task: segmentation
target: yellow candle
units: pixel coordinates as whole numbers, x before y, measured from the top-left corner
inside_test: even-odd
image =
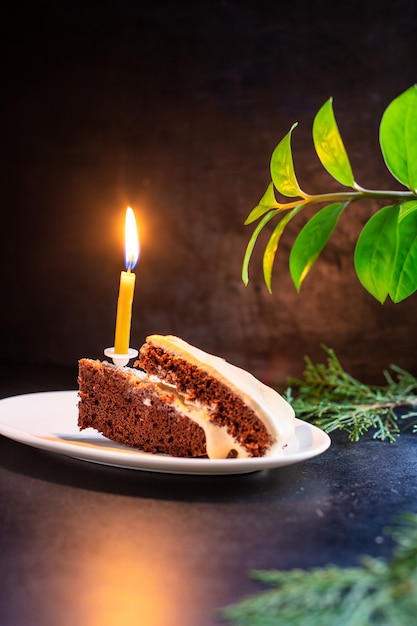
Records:
[[[132,271],[136,264],[139,256],[139,244],[134,213],[129,206],[126,212],[125,231],[125,247],[126,271],[121,271],[117,309],[114,348],[115,354],[127,354],[129,350],[131,323],[131,317],[136,275]]]

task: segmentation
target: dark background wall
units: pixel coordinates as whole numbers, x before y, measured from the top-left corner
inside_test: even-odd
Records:
[[[272,297],[263,285],[260,261],[261,243],[252,262],[250,285],[245,288],[240,279],[241,263],[251,228],[242,224],[269,182],[269,160],[272,150],[294,121],[300,122],[294,136],[295,166],[302,186],[311,193],[326,191],[333,185],[314,154],[310,129],[315,112],[332,95],[335,112],[358,182],[367,187],[398,188],[383,165],[378,143],[378,124],[387,104],[417,80],[417,10],[415,1],[329,3],[317,0],[278,3],[259,0],[163,1],[140,3],[127,0],[94,5],[73,3],[10,4],[1,24],[2,53],[1,182],[2,228],[1,265],[2,303],[0,313],[1,361],[73,366],[80,356],[101,357],[103,348],[112,344],[119,274],[123,266],[123,220],[128,203],[136,210],[143,251],[138,265],[131,344],[138,347],[148,333],[173,333],[248,368],[268,382],[280,382],[303,371],[305,353],[322,361],[321,342],[335,349],[350,373],[379,383],[382,370],[392,362],[417,373],[416,295],[400,304],[378,304],[359,285],[353,270],[353,249],[359,230],[378,205],[358,204],[351,207],[298,295],[288,274],[288,251],[305,217],[295,220],[284,237],[275,268]]]

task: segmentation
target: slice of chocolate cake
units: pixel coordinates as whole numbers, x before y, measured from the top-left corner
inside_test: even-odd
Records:
[[[282,446],[294,435],[294,413],[292,408],[277,392],[263,384],[250,374],[218,357],[208,354],[173,336],[151,335],[141,349],[135,366],[142,368],[119,368],[109,363],[84,359],[79,361],[79,429],[93,427],[111,440],[149,452],[188,457],[208,456],[214,458],[263,456],[275,446]]]

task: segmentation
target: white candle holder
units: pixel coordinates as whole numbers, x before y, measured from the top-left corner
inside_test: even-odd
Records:
[[[109,347],[104,350],[104,355],[112,359],[114,364],[119,367],[122,367],[128,364],[129,361],[134,358],[138,355],[138,350],[129,347],[127,354],[121,354],[115,353],[114,347]]]

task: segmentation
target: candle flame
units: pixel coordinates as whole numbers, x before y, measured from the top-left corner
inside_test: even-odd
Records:
[[[133,270],[139,258],[139,241],[136,224],[135,215],[132,208],[128,207],[126,212],[125,227],[125,262],[127,271]]]

